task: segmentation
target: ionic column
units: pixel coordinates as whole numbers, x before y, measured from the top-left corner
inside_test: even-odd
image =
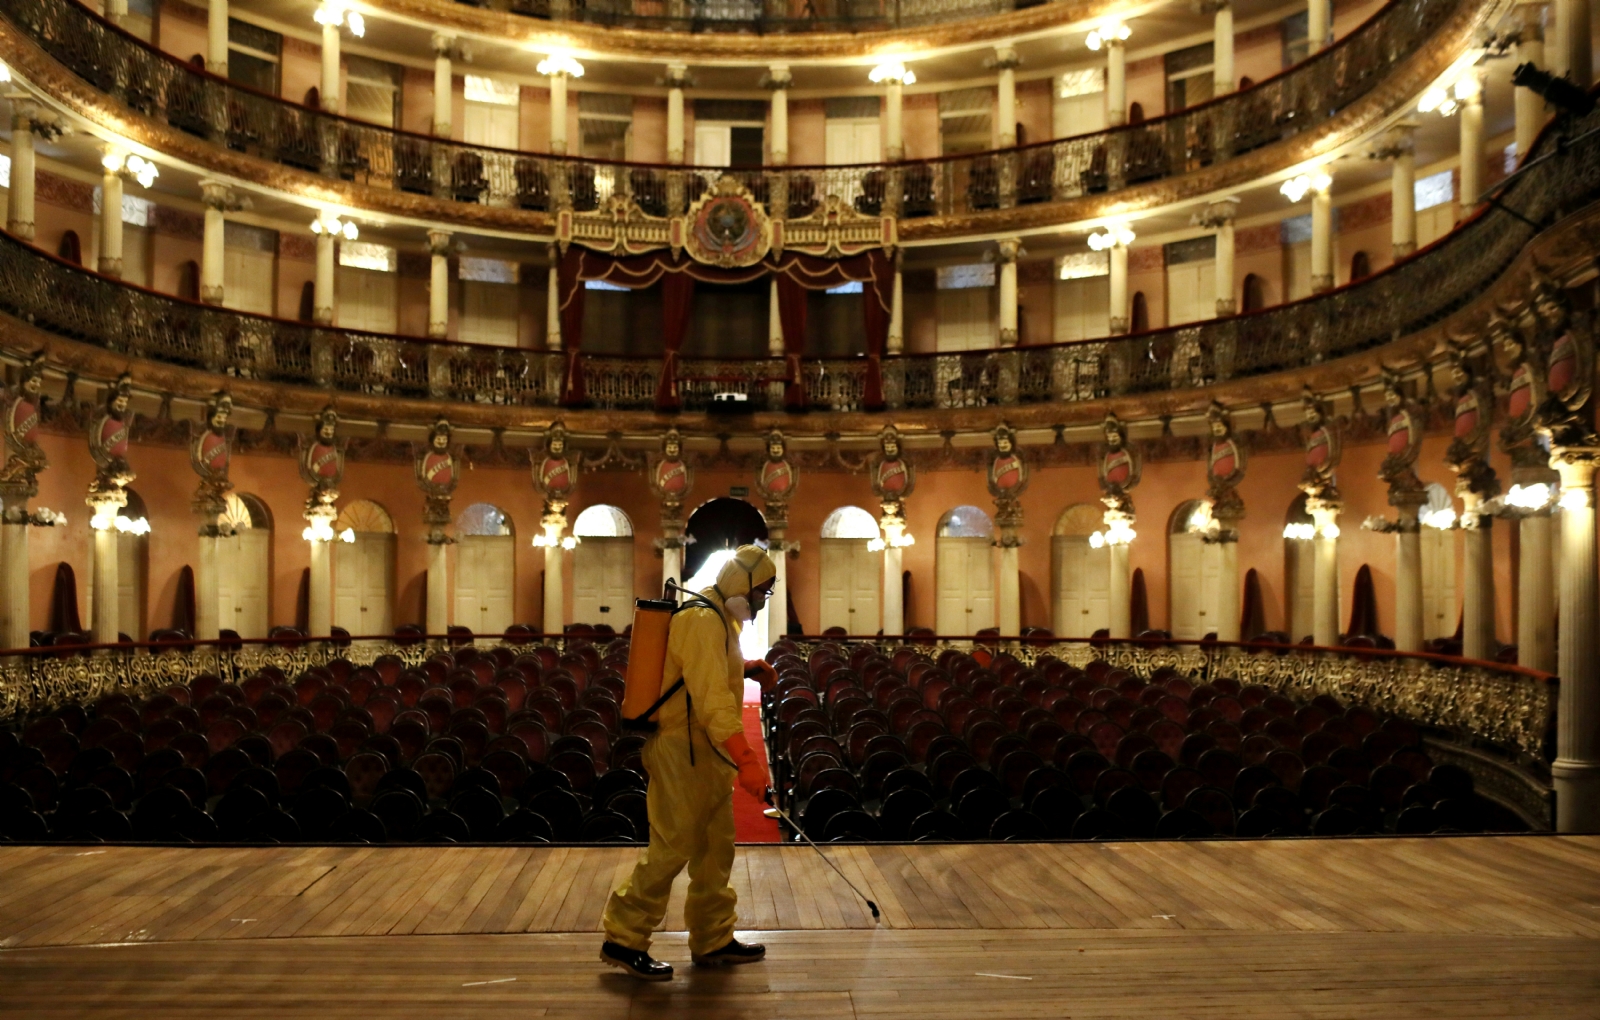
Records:
[[[566,70],[557,67],[547,69],[550,95],[549,152],[554,155],[565,155],[568,150],[567,120],[568,108],[567,86],[568,74]]]
[[[449,138],[452,133],[453,101],[453,56],[457,43],[456,37],[436,32],[431,39],[435,55],[433,100],[434,106],[432,134],[436,137]],[[429,627],[430,633],[444,633],[441,631],[435,632]]]
[[[334,539],[333,525],[337,515],[333,507],[326,506],[307,511],[306,518],[310,524],[307,532],[309,544],[308,627],[310,636],[327,636],[332,632],[332,595],[331,546]]]
[[[1515,57],[1517,65],[1531,63],[1543,69],[1546,65],[1543,20],[1544,3],[1521,3],[1517,9],[1519,26]],[[1545,119],[1543,98],[1526,87],[1515,87],[1514,92],[1515,132],[1516,151],[1519,162],[1526,158]]]
[[[1239,199],[1231,196],[1214,203],[1192,217],[1191,223],[1215,231],[1215,312],[1217,317],[1233,316],[1238,311],[1234,295],[1235,257],[1235,237],[1234,226]]]
[[[1109,248],[1109,330],[1112,335],[1127,334],[1130,329],[1130,313],[1128,287],[1128,245],[1119,241]]]
[[[1008,44],[996,47],[993,65],[998,70],[997,90],[998,148],[1009,148],[1017,145],[1016,128],[1016,83],[1015,70],[1020,64],[1020,58],[1013,47]]]
[[[202,522],[198,535],[198,549],[194,575],[195,589],[195,637],[202,640],[214,640],[220,637],[220,581],[218,571],[218,551],[219,536],[215,520]]]
[[[1463,657],[1492,661],[1498,650],[1495,628],[1495,583],[1493,571],[1492,534],[1493,516],[1479,512],[1483,499],[1478,494],[1463,490],[1464,564],[1465,568],[1463,614]]]
[[[1126,89],[1126,64],[1125,37],[1119,39],[1114,35],[1105,40],[1107,57],[1106,122],[1108,126],[1114,127],[1126,124],[1128,108]]]
[[[688,82],[688,70],[685,64],[669,64],[665,81],[668,87],[667,104],[667,163],[672,164],[681,164],[685,161],[686,143],[685,138],[684,89]]]
[[[225,210],[239,207],[229,188],[221,182],[202,180],[201,185],[203,202],[205,207],[200,289],[201,300],[209,304],[222,305],[224,300],[225,254]]]
[[[902,258],[901,253],[897,251],[895,257],[889,330],[886,342],[886,353],[892,355],[902,354],[904,350],[904,315]]]
[[[1219,641],[1239,641],[1241,636],[1241,586],[1238,559],[1238,542],[1236,533],[1230,534],[1224,532],[1215,544],[1219,557],[1219,576],[1217,590],[1217,604],[1212,615],[1213,628]]]
[[[448,336],[450,297],[449,256],[451,232],[431,229],[428,233],[430,257],[429,323],[428,332],[429,338],[442,339]],[[435,630],[429,633],[444,633]]]
[[[428,548],[427,558],[425,624],[426,633],[433,635],[447,634],[450,624],[450,603],[448,585],[448,549],[451,541],[441,530],[434,534],[430,534],[426,540]]]
[[[774,642],[788,633],[787,607],[788,603],[787,582],[787,544],[780,539],[775,540],[770,550],[770,556],[775,568],[774,584],[766,606],[766,616],[767,628],[765,638],[768,643]]]
[[[1137,535],[1132,529],[1136,516],[1130,511],[1108,509],[1102,517],[1107,528],[1105,539],[1109,556],[1108,598],[1109,604],[1109,637],[1124,639],[1132,637],[1131,590],[1131,568],[1130,564],[1131,542]]]
[[[222,78],[228,78],[229,48],[229,0],[209,0],[207,27],[207,47],[206,70]]]
[[[8,96],[13,106],[9,208],[7,231],[22,241],[33,242],[35,235],[35,199],[36,173],[33,124],[37,111],[37,105],[23,93],[13,93]]]
[[[998,344],[1002,347],[1016,346],[1018,340],[1018,299],[1017,260],[1021,252],[1021,238],[1008,238],[998,242],[999,271],[998,276]]]
[[[0,513],[0,592],[5,596],[0,602],[0,648],[11,649],[28,647],[30,624],[30,603],[28,547],[29,516],[25,500],[13,493],[6,496],[4,509]]]
[[[1308,7],[1308,31],[1309,53],[1318,53],[1327,46],[1330,30],[1331,0],[1310,0]]]
[[[1590,36],[1590,15],[1587,0],[1555,0],[1554,53],[1549,55],[1550,69],[1556,76],[1566,76],[1576,85],[1586,89],[1592,82],[1592,48]]]
[[[319,96],[322,109],[331,113],[343,113],[341,79],[341,48],[340,22],[330,20],[322,26],[321,77]]]
[[[1311,288],[1314,294],[1330,290],[1334,285],[1331,183],[1325,167],[1317,181],[1320,187],[1313,186],[1311,200],[1312,231],[1311,252]]]
[[[1000,634],[1007,637],[1020,635],[1020,550],[1015,533],[1007,535],[1003,533],[999,549],[998,625]]]
[[[1422,591],[1422,573],[1419,511],[1426,501],[1425,493],[1418,491],[1400,494],[1399,502],[1390,497],[1397,507],[1395,588],[1396,608],[1396,650],[1408,652],[1421,652],[1424,642],[1424,615]]]
[[[1483,123],[1482,70],[1474,66],[1456,83],[1454,91],[1459,101],[1460,154],[1459,158],[1461,215],[1465,217],[1475,208],[1483,191],[1483,178],[1485,165]]]
[[[331,325],[334,321],[336,246],[334,231],[325,229],[316,234],[316,267],[314,283],[314,322],[324,325]],[[325,219],[332,214],[325,214]]]
[[[114,151],[108,151],[103,158],[102,199],[100,242],[98,269],[101,274],[121,279],[123,269],[124,237],[122,215],[123,193],[123,180],[120,173],[123,162],[121,155]]]
[[[887,78],[884,106],[885,144],[885,158],[889,161],[898,161],[905,158],[905,151],[902,121],[904,75]]]
[[[126,494],[119,492],[91,495],[86,502],[91,508],[93,594],[91,608],[91,629],[93,642],[97,644],[114,644],[119,640],[118,608],[119,602],[118,549],[119,532],[114,528],[118,510],[126,504]]]
[[[661,544],[663,585],[663,591],[667,581],[675,581],[681,584],[687,579],[683,577],[683,541],[681,532],[674,533],[668,529]]]
[[[879,522],[885,544],[882,563],[882,628],[885,636],[901,635],[905,632],[903,591],[903,550],[905,526],[904,518],[885,516]]]
[[[115,25],[121,26],[128,15],[128,7],[127,0],[104,0],[104,7],[103,12],[106,20]]]
[[[782,330],[782,323],[779,304],[777,279],[775,274],[769,282],[769,295],[768,356],[772,358],[783,358],[787,354]]]
[[[1390,133],[1386,144],[1373,151],[1373,157],[1389,160],[1391,167],[1391,235],[1392,257],[1397,260],[1408,256],[1416,250],[1415,173],[1414,133],[1418,123],[1409,120],[1400,122]]]
[[[1561,679],[1557,717],[1557,755],[1551,769],[1557,804],[1557,830],[1564,832],[1592,832],[1600,830],[1600,671],[1598,634],[1600,626],[1600,571],[1596,558],[1594,475],[1600,449],[1557,447],[1552,452],[1551,465],[1561,473],[1562,538],[1561,543],[1558,668]]]
[[[765,83],[771,94],[770,116],[771,122],[770,157],[771,164],[777,166],[787,165],[789,144],[788,103],[787,98],[788,90],[793,81],[789,65],[777,64],[771,66]],[[680,94],[680,116],[681,112],[681,98]]]
[[[1214,23],[1214,95],[1220,96],[1235,91],[1234,32],[1234,21],[1230,0],[1212,0]]]
[[[562,351],[563,344],[561,331],[559,281],[559,254],[555,245],[549,245],[550,268],[548,272],[547,295],[546,349],[552,351]]]
[[[1307,501],[1306,508],[1313,518],[1316,530],[1313,546],[1314,555],[1313,640],[1316,645],[1327,647],[1339,644],[1337,549],[1339,530],[1337,518],[1342,508],[1340,503],[1313,497]]]
[[[1557,672],[1557,663],[1552,579],[1553,525],[1550,511],[1545,509],[1522,517],[1518,524],[1520,553],[1517,580],[1518,616],[1517,639],[1519,665],[1545,672]]]

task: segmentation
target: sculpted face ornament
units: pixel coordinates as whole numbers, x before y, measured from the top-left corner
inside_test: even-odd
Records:
[[[92,417],[89,427],[90,452],[98,468],[95,480],[91,484],[91,501],[105,494],[125,500],[122,490],[136,478],[127,460],[131,436],[132,416],[131,409],[131,376],[124,372],[108,391],[105,404],[101,411]]]
[[[300,461],[301,478],[312,488],[307,502],[307,513],[330,514],[338,499],[345,463],[344,443],[338,435],[339,417],[335,408],[329,405],[319,413],[314,439],[304,446]]]
[[[0,497],[7,503],[3,512],[12,517],[22,510],[21,505],[38,493],[37,474],[48,466],[48,460],[37,440],[43,405],[43,352],[37,354],[23,367],[16,388],[10,393],[0,392],[0,410],[3,414],[3,441],[0,445]]]

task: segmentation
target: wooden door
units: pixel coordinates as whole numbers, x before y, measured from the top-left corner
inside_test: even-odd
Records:
[[[145,627],[145,582],[148,536],[119,533],[117,545],[118,557],[118,630],[137,641],[149,637]]]
[[[698,166],[717,167],[728,167],[731,162],[731,125],[714,123],[695,123],[693,163]]]
[[[1169,534],[1169,630],[1175,639],[1194,640],[1204,635],[1201,628],[1203,607],[1200,588],[1203,545],[1198,535],[1186,531]]]
[[[1052,615],[1052,630],[1059,637],[1090,637],[1097,630],[1109,628],[1109,599],[1108,595],[1110,560],[1108,547],[1092,548],[1087,536],[1057,535],[1052,538],[1054,574],[1054,611]]]
[[[457,542],[456,573],[453,624],[469,627],[476,634],[501,634],[512,624],[514,609],[515,543],[511,536],[468,535]]]
[[[1448,638],[1455,634],[1459,619],[1456,595],[1456,531],[1423,526],[1421,530],[1422,589],[1424,624],[1423,639]]]
[[[1211,260],[1200,260],[1172,266],[1167,269],[1167,325],[1179,325],[1214,318],[1216,305],[1215,261]]]
[[[939,537],[936,555],[936,631],[942,635],[969,635],[995,625],[994,573],[992,547],[989,538],[965,538]]]
[[[851,635],[873,635],[880,629],[881,554],[868,550],[867,539],[823,538],[821,542],[821,601],[819,619],[821,628],[842,627]]]
[[[1314,541],[1309,539],[1286,539],[1286,588],[1289,593],[1289,603],[1290,641],[1296,643],[1313,633],[1315,584],[1314,579]]]
[[[634,598],[633,555],[633,538],[629,536],[615,537],[585,537],[573,552],[573,619],[575,623],[608,624],[621,633],[631,622]]]
[[[243,638],[265,638],[268,632],[271,531],[262,529],[241,528],[234,535],[218,539],[217,555],[219,627],[236,631]]]
[[[356,636],[389,634],[393,632],[392,592],[395,539],[392,534],[356,531],[354,543],[334,542],[334,624]]]

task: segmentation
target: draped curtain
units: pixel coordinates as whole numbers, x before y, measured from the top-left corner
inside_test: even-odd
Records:
[[[656,396],[658,410],[678,410],[677,361],[687,331],[696,281],[724,285],[746,283],[772,274],[778,277],[779,304],[786,358],[785,407],[790,410],[802,410],[806,403],[800,364],[805,351],[805,290],[831,289],[852,282],[862,282],[865,299],[866,365],[862,403],[870,411],[884,407],[881,361],[886,344],[893,290],[893,261],[883,248],[845,259],[827,259],[800,253],[776,253],[750,267],[728,269],[707,265],[664,251],[635,256],[613,256],[572,245],[562,257],[558,269],[558,295],[562,341],[568,355],[561,403],[571,406],[584,402],[582,335],[584,282],[594,280],[638,290],[663,280],[664,342],[663,368]]]

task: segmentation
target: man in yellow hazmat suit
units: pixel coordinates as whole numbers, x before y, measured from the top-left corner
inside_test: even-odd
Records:
[[[768,782],[764,761],[745,738],[742,713],[745,664],[739,645],[740,630],[764,605],[775,581],[775,566],[761,547],[746,544],[722,568],[714,585],[701,592],[718,610],[692,606],[675,614],[669,628],[662,691],[668,690],[681,676],[685,688],[658,709],[658,730],[648,738],[641,754],[648,776],[649,841],[630,876],[609,896],[603,919],[605,937],[600,960],[644,980],[667,981],[673,976],[673,967],[648,955],[652,932],[663,919],[674,878],[687,864],[690,880],[685,909],[692,959],[700,966],[752,963],[764,958],[764,946],[742,943],[734,937],[736,895],[729,882],[734,859],[733,781],[759,800],[764,798]]]

